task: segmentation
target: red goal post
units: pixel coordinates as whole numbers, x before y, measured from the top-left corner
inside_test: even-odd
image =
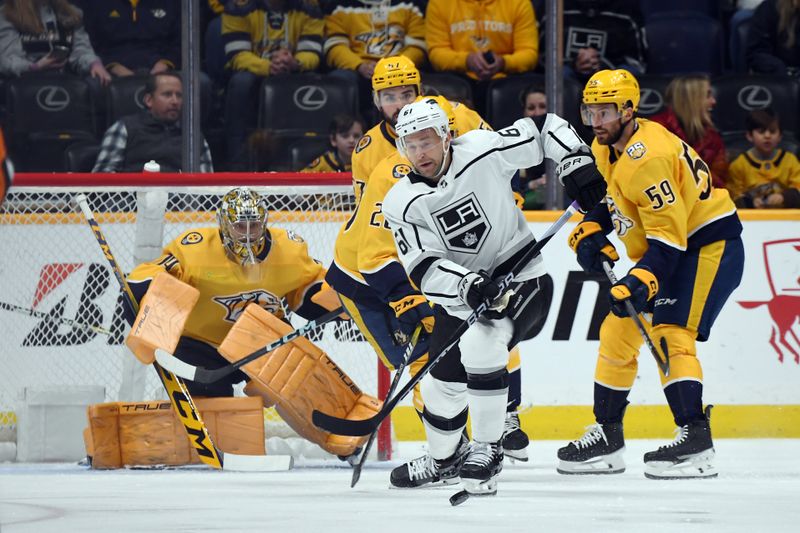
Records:
[[[164,396],[153,369],[139,365],[122,344],[128,327],[121,318],[116,283],[89,228],[72,199],[79,192],[85,193],[114,255],[123,270],[129,272],[137,263],[160,256],[161,247],[189,228],[216,225],[215,211],[222,195],[233,187],[247,185],[266,197],[269,205],[269,225],[293,230],[307,241],[310,254],[326,266],[332,262],[334,242],[340,226],[351,215],[354,203],[350,173],[235,173],[27,174],[18,174],[0,213],[0,314],[0,367],[0,442],[15,441],[17,411],[23,389],[99,385],[105,389],[106,401],[156,399]],[[310,337],[336,360],[363,390],[383,399],[391,377],[351,321],[325,325],[321,334]],[[289,439],[296,437],[273,410],[266,410],[267,438],[273,436]],[[389,423],[379,431],[377,450],[380,459],[391,459],[392,439]],[[295,327],[304,321],[291,317]],[[91,330],[78,324],[95,326]]]

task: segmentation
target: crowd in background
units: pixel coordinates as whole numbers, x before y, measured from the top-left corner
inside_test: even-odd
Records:
[[[205,96],[203,170],[280,170],[349,171],[350,157],[360,135],[378,121],[370,83],[377,59],[402,53],[424,73],[449,74],[466,82],[469,105],[490,119],[488,92],[497,80],[543,72],[548,15],[545,0],[206,0],[202,5],[203,67],[201,90]],[[786,135],[780,126],[784,110],[768,108],[749,113],[735,154],[713,123],[711,112],[716,104],[712,77],[734,71],[785,78],[791,84],[800,72],[800,0],[727,0],[684,2],[656,2],[645,0],[564,0],[564,78],[582,86],[593,73],[606,68],[624,68],[636,75],[668,75],[673,78],[665,91],[665,110],[651,117],[690,144],[711,167],[715,186],[728,188],[742,207],[790,207],[800,205],[796,193],[800,178],[793,132]],[[0,9],[0,74],[6,87],[12,79],[59,74],[84,79],[94,106],[91,111],[100,127],[96,139],[82,139],[94,171],[138,171],[142,160],[161,159],[163,170],[179,170],[181,80],[172,73],[180,70],[181,1],[171,0],[4,0]],[[316,135],[315,153],[287,164],[285,140],[258,125],[257,112],[261,85],[267,79],[291,76],[301,73],[320,73],[356,88],[358,104],[353,112],[332,117],[327,135]],[[700,67],[688,60],[684,68],[662,55],[664,46],[656,46],[662,21],[673,20],[675,34],[705,17],[723,32],[725,48]],[[144,93],[144,111],[136,117],[105,117],[108,87],[130,77],[150,75]],[[503,102],[523,117],[547,112],[544,87],[527,83],[514,101]],[[521,171],[525,208],[543,208],[544,170],[538,167]],[[13,159],[16,131],[7,124],[5,104],[2,117]],[[709,48],[698,44],[698,58]],[[283,109],[268,109],[266,113],[280,114]],[[745,40],[735,38],[746,27]]]

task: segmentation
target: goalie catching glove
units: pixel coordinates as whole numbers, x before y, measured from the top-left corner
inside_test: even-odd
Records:
[[[564,157],[556,168],[556,174],[559,180],[564,187],[569,197],[577,201],[582,211],[588,212],[606,196],[607,186],[603,176],[596,167],[594,157],[587,151],[578,151]]]
[[[459,296],[471,309],[475,310],[485,302],[490,306],[484,316],[491,319],[500,319],[504,317],[506,308],[513,293],[511,290],[507,291],[501,296],[501,290],[498,284],[493,281],[487,272],[481,271],[478,273],[471,273],[466,275],[459,284]]]
[[[616,316],[624,318],[630,316],[626,309],[625,301],[630,301],[636,313],[640,313],[648,309],[648,305],[658,292],[659,285],[655,276],[649,269],[642,267],[635,267],[630,270],[628,274],[611,287],[610,292],[610,304],[611,310]]]
[[[571,249],[576,253],[578,262],[585,272],[594,273],[604,273],[603,262],[608,262],[613,267],[614,263],[619,260],[619,256],[614,246],[602,232],[602,228],[597,222],[585,221],[577,225],[570,235],[568,242]]]
[[[432,309],[425,297],[420,294],[412,294],[395,301],[389,302],[399,322],[400,330],[395,333],[395,340],[400,345],[407,344],[410,340],[412,335],[418,324],[421,324],[426,333],[432,333],[434,325],[434,314]]]

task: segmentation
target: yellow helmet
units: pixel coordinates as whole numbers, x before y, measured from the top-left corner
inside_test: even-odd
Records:
[[[594,74],[587,83],[583,91],[582,103],[586,105],[598,104],[615,103],[620,114],[626,106],[627,102],[631,102],[633,110],[637,111],[640,98],[639,84],[631,73],[623,69],[616,70],[601,70]]]
[[[405,56],[400,55],[383,58],[378,61],[375,67],[372,78],[372,87],[375,92],[385,89],[393,87],[412,85],[417,88],[417,93],[421,95],[421,79],[420,74],[413,61]]]

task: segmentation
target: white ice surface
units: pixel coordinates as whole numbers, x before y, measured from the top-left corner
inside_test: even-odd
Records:
[[[349,533],[582,532],[777,532],[800,531],[800,440],[718,440],[716,444],[719,478],[708,480],[656,481],[643,478],[642,454],[664,442],[628,441],[626,454],[627,472],[610,476],[563,476],[556,473],[555,450],[565,443],[539,440],[531,445],[532,462],[505,465],[496,497],[472,498],[459,507],[450,507],[448,499],[459,487],[413,490],[388,489],[389,468],[400,463],[368,463],[356,488],[350,489],[351,470],[330,462],[308,461],[286,473],[252,474],[208,471],[203,469],[159,471],[91,471],[75,465],[40,465],[0,464],[0,529],[1,533],[140,532],[345,532]],[[419,443],[401,443],[398,452],[404,458],[414,457],[421,449]]]

